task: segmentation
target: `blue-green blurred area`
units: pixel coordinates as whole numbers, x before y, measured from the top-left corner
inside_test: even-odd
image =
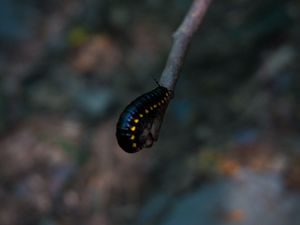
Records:
[[[115,136],[115,127],[119,114],[132,99],[156,87],[154,79],[159,79],[172,43],[172,35],[187,11],[192,1],[174,0],[145,0],[141,1],[123,0],[42,0],[1,0],[0,8],[0,225],[9,225],[214,225],[300,225],[300,67],[299,63],[300,37],[300,0],[236,0],[214,1],[192,42],[175,93],[167,112],[158,142],[150,149],[145,149],[136,154],[127,154],[118,147]]]

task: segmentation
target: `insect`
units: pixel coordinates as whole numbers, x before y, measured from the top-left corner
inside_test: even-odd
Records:
[[[173,96],[173,92],[164,87],[159,85],[160,86],[151,91],[144,94],[137,98],[128,105],[121,114],[117,124],[116,135],[119,146],[125,151],[129,153],[134,153],[139,151],[145,147],[151,147],[155,141],[157,141],[162,120],[168,104]]]

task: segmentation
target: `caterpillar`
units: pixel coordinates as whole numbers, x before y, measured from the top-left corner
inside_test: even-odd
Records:
[[[157,142],[160,127],[165,112],[169,102],[173,96],[173,92],[164,87],[159,85],[160,86],[151,91],[144,94],[137,98],[128,105],[121,114],[117,123],[116,135],[119,146],[127,153],[134,153],[139,151],[145,147],[151,147],[156,140]]]

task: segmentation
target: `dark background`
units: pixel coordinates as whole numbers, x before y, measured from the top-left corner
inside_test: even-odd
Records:
[[[300,112],[299,97],[300,1],[276,0],[236,0],[214,1],[192,43],[176,90],[175,97],[168,109],[159,140],[152,149],[146,149],[136,154],[127,154],[118,147],[115,136],[116,122],[121,111],[132,99],[156,87],[153,78],[159,79],[172,43],[171,36],[189,8],[191,1],[175,0],[145,0],[141,1],[123,0],[23,0],[1,0],[0,8],[0,225],[121,225],[125,224],[186,225],[229,225],[233,224],[250,225],[300,225]]]

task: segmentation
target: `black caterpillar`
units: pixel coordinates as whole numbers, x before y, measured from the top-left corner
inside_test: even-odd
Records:
[[[171,91],[164,87],[160,86],[153,90],[140,96],[130,103],[121,114],[117,124],[116,135],[119,146],[125,151],[129,153],[134,153],[139,151],[143,148],[152,146],[153,142],[157,140],[161,123],[166,109],[169,102],[173,95]]]

